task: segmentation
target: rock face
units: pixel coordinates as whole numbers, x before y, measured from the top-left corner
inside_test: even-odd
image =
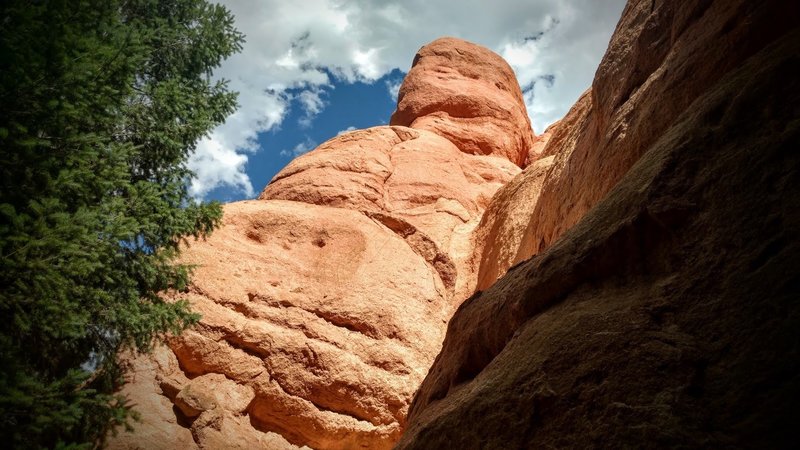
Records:
[[[260,200],[288,200],[360,211],[402,236],[410,245],[426,255],[426,260],[433,265],[443,285],[442,295],[450,299],[465,299],[475,287],[472,232],[496,190],[512,179],[521,170],[507,159],[491,155],[486,156],[466,154],[448,140],[432,132],[396,126],[353,131],[326,142],[312,152],[294,160],[272,180],[260,196]]]
[[[441,340],[442,325],[450,314],[445,285],[434,265],[389,227],[359,211],[280,200],[233,203],[225,207],[225,226],[204,245],[195,246],[189,253],[190,261],[199,265],[192,290],[186,297],[203,317],[198,327],[173,340],[170,346],[189,377],[221,374],[256,393],[246,412],[258,429],[279,433],[291,442],[318,448],[346,448],[378,445],[395,437],[404,423],[408,402]],[[386,282],[386,273],[396,274],[391,283]]]
[[[759,2],[695,0],[686,2],[644,1],[628,2],[605,56],[598,67],[588,98],[582,98],[575,107],[583,111],[572,111],[574,124],[559,126],[562,136],[550,139],[542,155],[557,154],[556,160],[533,213],[516,261],[525,260],[545,249],[573,226],[616,185],[634,163],[678,120],[694,100],[725,75],[797,22],[793,12],[784,2]]]
[[[484,214],[475,234],[476,247],[473,262],[478,268],[477,290],[482,290],[489,287],[513,265],[531,215],[535,209],[545,178],[553,164],[554,156],[548,156],[534,162],[521,173],[498,191]]]
[[[459,75],[458,89],[476,93],[473,101],[483,105],[468,121],[439,128],[426,121],[353,131],[334,138],[293,161],[273,179],[256,200],[224,205],[224,225],[206,241],[194,243],[184,251],[185,262],[197,265],[191,289],[175,296],[188,301],[203,317],[196,327],[169,341],[156,357],[134,359],[134,379],[124,389],[147,419],[134,434],[121,434],[111,442],[111,448],[239,448],[308,446],[317,449],[390,448],[401,436],[411,400],[441,345],[447,322],[458,303],[473,292],[477,281],[474,232],[495,192],[518,174],[534,139],[516,80],[506,62],[482,47],[448,38],[425,47],[420,54],[443,53],[435,59],[443,71]],[[412,111],[412,100],[439,99],[441,85],[424,83],[425,73],[408,78],[401,92]],[[498,111],[514,111],[515,122],[505,123]],[[437,113],[433,103],[424,109],[429,118]],[[458,125],[476,129],[472,136],[463,127],[454,138]],[[468,62],[478,71],[465,72]],[[417,67],[428,67],[428,56]],[[457,113],[442,103],[442,111]]]
[[[800,7],[783,2],[711,1],[661,2],[630,0],[590,90],[555,128],[541,155],[555,158],[544,176],[529,168],[496,194],[482,221],[490,240],[482,252],[500,263],[482,261],[480,287],[508,267],[508,249],[522,240],[517,261],[534,254],[485,290],[465,301],[451,319],[442,349],[413,402],[400,448],[793,448],[800,383],[800,311],[796,305],[800,281],[800,154],[796,151],[800,136]],[[537,202],[520,237],[516,197]]]
[[[535,140],[516,77],[508,64],[500,57],[486,48],[454,38],[440,38],[419,50],[399,92],[397,108],[391,118],[391,125],[399,125],[431,131],[447,138],[465,153],[503,156],[520,166],[526,162],[528,153]]]

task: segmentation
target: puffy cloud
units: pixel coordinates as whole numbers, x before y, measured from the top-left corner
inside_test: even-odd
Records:
[[[281,150],[280,154],[283,156],[289,156],[296,157],[308,152],[317,147],[317,143],[312,140],[306,136],[306,139],[293,147],[292,149],[288,150],[287,149]]]
[[[236,16],[236,25],[246,36],[247,41],[242,52],[228,59],[214,76],[230,79],[232,89],[240,92],[238,111],[199,145],[189,165],[198,174],[191,190],[198,198],[219,185],[232,186],[247,194],[253,191],[244,169],[249,152],[256,151],[256,136],[280,125],[294,99],[303,110],[301,125],[310,126],[314,118],[325,106],[324,89],[332,86],[331,76],[342,82],[373,81],[395,69],[408,70],[414,54],[422,45],[444,35],[460,37],[491,48],[506,58],[515,70],[522,86],[535,130],[539,133],[550,123],[560,118],[583,91],[588,87],[622,9],[625,0],[582,0],[498,1],[464,0],[455,9],[451,2],[368,0],[306,0],[301,2],[234,0],[221,0]],[[388,93],[394,97],[398,85],[387,84]]]
[[[596,68],[605,50],[624,3],[599,1],[588,4],[584,2],[559,2],[559,7],[543,17],[539,25],[539,32],[521,38],[505,40],[496,49],[514,69],[522,87],[529,115],[535,130],[540,133],[549,125],[563,116],[582,92],[590,86]]]
[[[200,142],[190,163],[190,168],[194,171],[196,176],[190,188],[190,194],[196,198],[200,198],[215,187],[221,185],[229,185],[237,188],[248,196],[252,196],[254,192],[248,176],[244,173],[244,167],[247,161],[247,155],[231,151],[231,147],[224,147],[223,139],[214,132],[210,137]]]

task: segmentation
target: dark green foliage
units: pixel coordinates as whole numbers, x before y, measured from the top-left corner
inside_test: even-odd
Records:
[[[130,413],[124,399],[114,394],[123,374],[116,356],[124,349],[147,351],[162,332],[179,332],[198,320],[185,303],[165,303],[157,293],[186,288],[190,268],[173,262],[182,239],[203,237],[219,224],[222,212],[218,204],[197,204],[188,196],[186,162],[197,141],[235,109],[235,94],[228,91],[225,83],[210,80],[211,71],[226,57],[239,50],[242,40],[227,9],[198,0],[131,0],[41,1],[5,0],[0,7],[0,284],[0,435],[4,447],[26,448],[100,445],[106,431],[127,421]]]

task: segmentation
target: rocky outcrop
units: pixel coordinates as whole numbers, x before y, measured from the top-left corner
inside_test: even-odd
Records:
[[[189,422],[201,412],[202,396],[192,402],[192,382],[217,374],[245,390],[238,397],[252,396],[243,409],[240,402],[218,402],[229,415],[241,418],[248,427],[281,435],[291,443],[316,448],[388,448],[400,435],[411,398],[439,348],[446,322],[453,309],[450,295],[455,283],[455,271],[448,256],[406,222],[360,211],[281,200],[239,202],[225,206],[225,224],[209,240],[186,251],[186,261],[197,265],[194,284],[183,296],[203,318],[197,327],[170,341],[170,348],[180,364],[180,370],[161,374],[179,380],[172,389],[179,392],[174,400],[180,420]],[[192,433],[201,447],[208,446],[199,430]]]
[[[420,49],[399,91],[397,108],[391,118],[391,125],[399,125],[431,131],[451,140],[461,151],[472,154],[502,156],[522,167],[535,140],[516,77],[512,69],[500,56],[483,47],[454,38],[440,38]]]
[[[479,103],[493,99],[489,109],[515,110],[525,118],[505,124],[494,116],[473,115],[474,139],[462,128],[459,140],[435,127],[391,125],[344,133],[295,160],[273,178],[257,200],[225,204],[223,225],[205,242],[192,243],[184,252],[184,261],[197,266],[190,289],[173,297],[188,301],[203,318],[196,327],[169,341],[163,352],[171,363],[155,365],[151,357],[134,359],[134,377],[124,390],[147,418],[133,435],[122,435],[112,442],[112,448],[202,448],[307,446],[320,449],[391,448],[404,430],[409,404],[441,345],[447,322],[460,301],[472,293],[477,281],[474,232],[495,192],[519,173],[533,139],[518,84],[507,64],[484,48],[451,38],[431,45],[442,52],[443,42],[457,49],[436,58],[442,70],[462,74],[466,60],[481,70],[460,81],[459,88],[475,92]],[[435,98],[441,86],[433,83],[402,87],[405,98]],[[508,134],[512,137],[490,145],[493,137]],[[479,148],[464,144],[480,142]]]
[[[184,296],[203,317],[198,327],[171,341],[171,348],[190,377],[218,373],[254,390],[255,396],[247,411],[257,428],[278,433],[293,443],[322,448],[376,447],[396,437],[405,419],[409,398],[433,355],[430,349],[439,346],[442,325],[450,314],[443,281],[427,261],[392,230],[358,211],[276,200],[244,202],[225,205],[225,225],[207,244],[191,249],[189,261],[199,265],[191,292]],[[396,273],[392,283],[385,282],[385,273]]]
[[[131,378],[124,391],[134,403],[134,408],[141,413],[141,422],[137,423],[133,433],[120,430],[111,438],[110,447],[121,449],[230,449],[244,450],[256,448],[281,450],[297,448],[276,433],[260,431],[252,426],[244,412],[253,397],[252,389],[240,385],[220,374],[211,374],[195,378],[191,380],[185,376],[173,352],[168,347],[160,346],[149,357],[129,358]]]
[[[496,236],[487,253],[507,262],[507,249],[520,239],[517,226],[502,227],[518,204],[513,196],[536,200],[517,260],[534,254],[489,287],[463,303],[449,323],[443,348],[414,399],[407,429],[397,448],[792,448],[795,444],[793,424],[799,419],[794,402],[800,392],[800,345],[796,331],[800,323],[797,305],[800,259],[800,161],[796,148],[800,138],[800,77],[800,8],[781,2],[711,1],[657,2],[633,0],[628,4],[590,91],[556,128],[541,154],[555,158],[539,188],[533,181],[523,197],[524,180],[541,176],[528,169],[497,194],[482,222]],[[488,280],[505,269],[488,266]]]

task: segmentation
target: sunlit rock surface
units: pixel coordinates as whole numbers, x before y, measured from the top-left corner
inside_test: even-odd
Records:
[[[443,70],[464,71],[464,59],[480,61],[480,71],[461,81],[458,87],[481,103],[493,97],[525,118],[494,131],[496,136],[514,135],[500,146],[464,147],[464,142],[490,142],[480,121],[493,122],[494,117],[474,118],[475,140],[460,130],[461,142],[435,128],[386,126],[348,132],[295,159],[277,175],[256,200],[224,205],[224,224],[205,242],[194,242],[184,251],[183,260],[197,266],[189,291],[178,295],[203,316],[198,326],[169,341],[169,348],[162,351],[171,364],[153,367],[152,357],[136,359],[132,382],[124,388],[146,418],[134,434],[120,434],[111,447],[144,448],[174,447],[175,440],[204,448],[219,448],[231,432],[231,445],[304,446],[323,449],[390,448],[399,438],[414,394],[440,348],[447,322],[460,301],[473,293],[477,280],[474,231],[496,191],[519,173],[533,139],[519,87],[507,63],[484,48],[455,39],[445,39],[424,47],[446,52],[436,60]],[[410,78],[401,90],[409,100],[421,89],[422,99],[438,95],[440,85],[409,86]]]

